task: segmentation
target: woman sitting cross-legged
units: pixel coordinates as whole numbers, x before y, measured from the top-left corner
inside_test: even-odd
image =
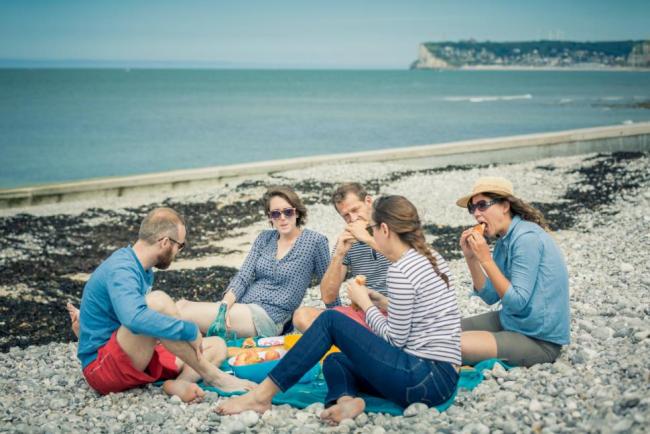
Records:
[[[327,238],[323,234],[301,227],[306,223],[307,211],[300,198],[289,186],[270,187],[263,197],[265,212],[273,229],[262,232],[255,241],[240,270],[231,281],[222,302],[195,302],[180,299],[176,304],[183,319],[195,322],[203,333],[207,333],[217,314],[222,303],[226,306],[225,324],[229,332],[234,332],[238,337],[273,336],[281,334],[284,325],[291,320],[292,314],[299,307],[314,275],[320,281],[329,264],[329,250]]]
[[[348,290],[351,300],[365,311],[367,323],[372,331],[337,311],[328,309],[320,315],[297,343],[254,391],[225,401],[216,411],[222,414],[233,414],[248,410],[263,412],[270,408],[273,396],[290,388],[335,344],[341,353],[332,353],[323,361],[323,372],[328,388],[324,410],[320,417],[332,423],[337,423],[346,418],[353,418],[365,410],[365,402],[358,396],[361,392],[385,398],[403,406],[418,402],[432,406],[440,404],[449,399],[455,391],[459,377],[458,368],[461,361],[460,346],[460,317],[454,290],[450,283],[448,266],[442,257],[430,249],[425,240],[416,208],[403,196],[385,196],[374,201],[371,223],[367,228],[381,252],[391,263],[387,275],[388,303],[388,317],[384,316],[369,298],[368,289],[350,280]]]
[[[476,180],[472,193],[458,200],[457,205],[467,208],[471,214],[484,229],[485,236],[497,238],[492,256],[483,235],[473,229],[464,231],[460,239],[460,245],[470,271],[476,294],[489,304],[501,303],[502,309],[463,319],[461,341],[463,361],[471,364],[485,359],[498,358],[518,366],[529,366],[539,363],[551,363],[558,357],[562,345],[568,344],[570,336],[569,285],[568,272],[562,253],[553,239],[547,232],[548,226],[541,212],[514,196],[512,184],[508,180],[498,177],[487,177]]]

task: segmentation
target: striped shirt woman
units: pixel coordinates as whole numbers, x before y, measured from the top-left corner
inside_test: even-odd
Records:
[[[383,316],[377,307],[373,306],[366,311],[366,320],[373,331],[393,345],[412,355],[431,360],[444,361],[459,365],[461,361],[460,342],[460,315],[453,287],[445,282],[434,270],[428,259],[414,249],[410,249],[396,262],[390,266],[387,275],[387,283],[389,300],[388,317]],[[448,276],[450,272],[447,264],[440,254],[435,254],[437,262],[440,271]]]

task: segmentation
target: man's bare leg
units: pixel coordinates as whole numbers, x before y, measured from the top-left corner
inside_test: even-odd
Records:
[[[338,399],[336,404],[322,411],[320,417],[325,421],[332,425],[338,424],[345,419],[353,419],[365,410],[365,402],[362,398],[347,396],[343,396]]]
[[[259,413],[263,413],[271,408],[272,403],[272,399],[280,390],[274,382],[267,377],[258,387],[243,395],[231,397],[226,400],[215,408],[215,412],[225,415],[237,414],[247,410],[253,410]]]
[[[294,312],[292,320],[294,327],[299,331],[303,333],[308,329],[315,320],[324,310],[319,308],[309,307],[301,307]]]
[[[201,379],[197,372],[179,359],[177,359],[177,364],[182,366],[181,374],[174,380],[168,380],[163,384],[163,388],[169,395],[178,395],[184,402],[195,401],[199,401],[205,396],[205,392],[195,383]],[[202,340],[203,352],[203,357],[216,366],[220,366],[227,354],[227,349],[223,340],[216,337],[208,337]]]
[[[66,304],[66,308],[69,314],[71,322],[71,327],[72,331],[78,339],[79,335],[79,309],[78,309],[73,305],[69,302]]]
[[[180,315],[179,318],[196,323],[199,327],[200,331],[205,334],[212,323],[215,319],[221,303],[199,302],[194,302],[182,299],[175,303]],[[256,336],[257,334],[250,309],[244,304],[235,303],[230,310],[230,319],[231,331],[235,332],[239,338]]]
[[[175,386],[169,384],[164,390],[173,392],[182,399],[195,395],[192,391],[197,392],[198,385],[187,380],[202,378],[206,383],[225,391],[251,390],[256,384],[246,380],[242,380],[224,373],[215,366],[211,361],[222,361],[226,355],[226,347],[222,340],[216,338],[210,341],[210,352],[199,359],[194,349],[189,342],[164,340],[160,341],[167,349],[184,362],[181,381]],[[153,354],[154,348],[158,341],[153,337],[134,334],[122,325],[117,331],[117,341],[121,348],[130,358],[135,368],[141,371],[145,370],[149,363]],[[178,317],[178,312],[172,299],[162,291],[154,291],[147,296],[147,303],[150,308],[166,315]],[[221,345],[217,345],[217,341],[221,341]]]

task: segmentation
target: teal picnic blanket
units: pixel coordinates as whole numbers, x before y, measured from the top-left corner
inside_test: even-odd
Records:
[[[277,405],[286,404],[302,409],[314,403],[324,403],[327,391],[327,385],[324,380],[321,372],[314,380],[308,383],[298,383],[285,392],[277,394],[273,399],[273,404]],[[462,367],[457,389],[447,401],[435,407],[441,412],[447,410],[453,403],[459,388],[472,390],[482,382],[484,378],[482,371],[487,369],[491,370],[497,363],[502,365],[506,370],[511,369],[510,365],[498,359],[489,359],[480,362],[473,367]],[[392,415],[403,415],[404,408],[388,400],[374,396],[360,394],[366,404],[365,411],[375,413],[386,413]],[[242,392],[224,392],[217,388],[198,382],[203,389],[217,393],[222,396],[229,396],[242,394]],[[228,341],[228,346],[241,346],[243,339]],[[225,362],[221,369],[229,370],[230,366]]]

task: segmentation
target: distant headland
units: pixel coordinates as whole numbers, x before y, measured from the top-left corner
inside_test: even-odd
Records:
[[[426,42],[419,45],[419,58],[411,64],[410,69],[586,69],[617,69],[646,70],[650,69],[650,41],[618,41],[584,42],[546,40],[514,42],[480,42],[472,39],[465,41]]]

